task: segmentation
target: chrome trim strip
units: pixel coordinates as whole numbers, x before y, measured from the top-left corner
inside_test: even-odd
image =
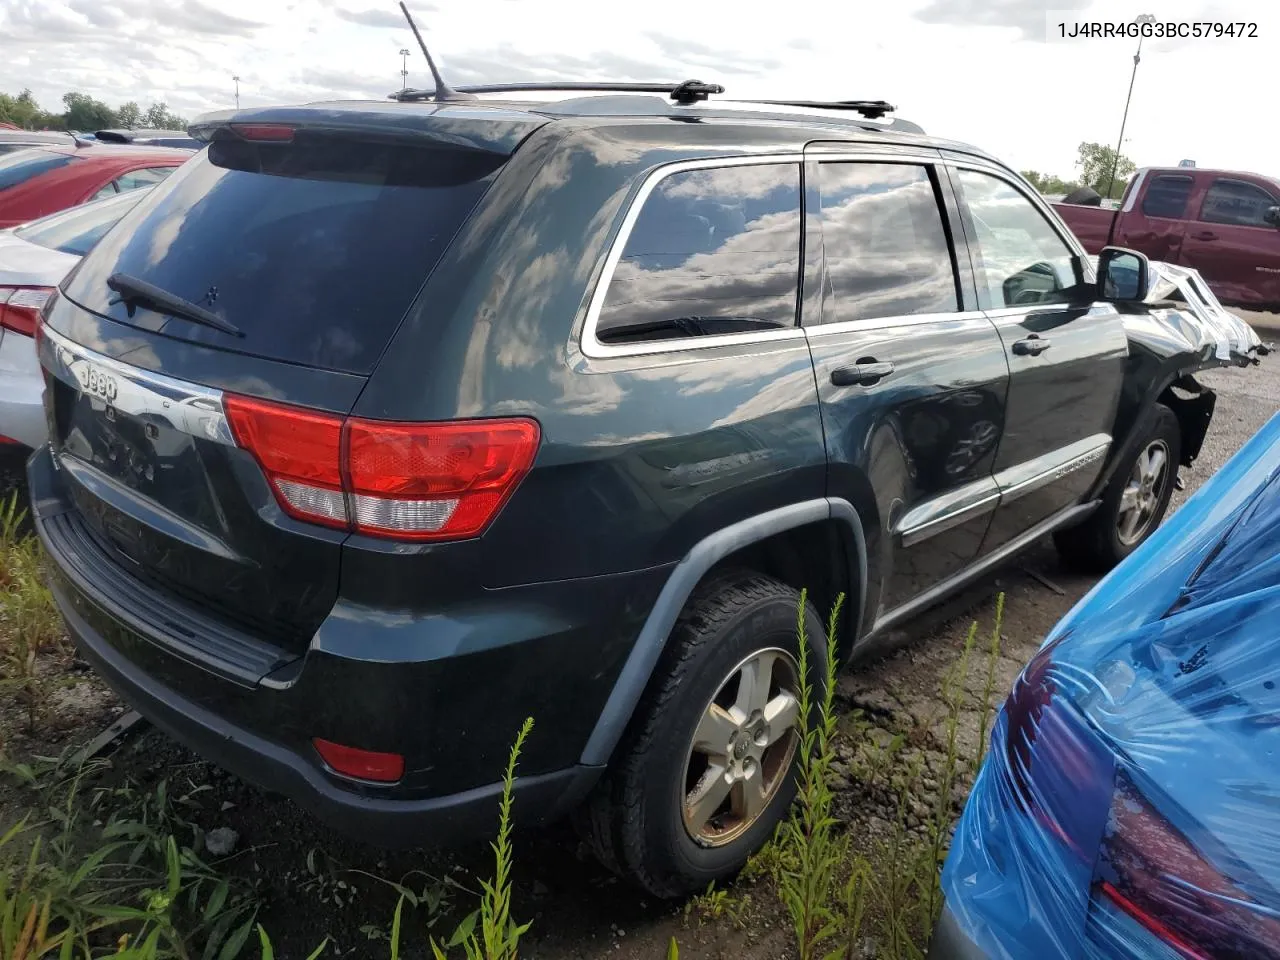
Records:
[[[898,525],[903,547],[910,547],[983,514],[993,511],[1000,501],[1000,492],[993,478],[985,477],[927,501],[904,514]]]
[[[890,327],[909,326],[942,323],[952,321],[983,321],[987,319],[983,311],[976,311],[894,316],[879,318],[869,318],[806,326],[805,331],[810,338],[854,332],[874,331]]]
[[[76,343],[46,326],[41,329],[41,361],[60,379],[76,385],[95,407],[112,408],[130,416],[160,421],[177,431],[232,447],[236,446],[222,403],[223,391],[182,381],[128,365]],[[109,402],[87,391],[90,369],[106,370],[114,380],[115,394]]]
[[[1104,458],[1113,440],[1108,434],[1096,434],[1049,453],[1006,469],[996,474],[994,478],[1001,491],[1001,506],[1035,491]]]
[[[766,331],[626,344],[603,344],[596,338],[596,328],[616,267],[644,204],[653,190],[663,179],[674,174],[691,170],[770,164],[803,164],[803,154],[787,153],[677,161],[660,167],[650,172],[635,195],[607,255],[589,304],[580,339],[581,352],[589,358],[605,358],[657,354],[760,342],[804,339],[804,333],[798,326]]]
[[[1066,507],[973,564],[917,596],[880,616],[868,632],[856,642],[855,650],[862,648],[868,641],[929,608],[943,598],[978,579],[1033,542],[1046,534],[1075,522],[1082,522],[1099,506],[1099,500]]]

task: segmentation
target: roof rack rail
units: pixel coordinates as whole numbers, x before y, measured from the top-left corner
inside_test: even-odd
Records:
[[[771,105],[853,111],[868,119],[878,119],[897,110],[896,106],[882,100],[811,101],[805,100],[759,100],[754,102]]]
[[[460,86],[457,91],[471,94],[521,92],[560,92],[591,91],[664,94],[678,103],[692,103],[705,100],[711,95],[725,93],[723,86],[698,80],[688,80],[680,83],[592,82],[519,82]]]

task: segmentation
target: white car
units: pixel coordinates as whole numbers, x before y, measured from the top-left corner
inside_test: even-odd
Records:
[[[41,446],[47,434],[42,407],[43,380],[33,340],[39,310],[66,275],[115,223],[151,190],[142,188],[61,211],[9,230],[0,230],[0,444],[13,443],[29,447]]]

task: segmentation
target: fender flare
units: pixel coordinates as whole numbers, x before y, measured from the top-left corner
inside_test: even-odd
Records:
[[[792,529],[827,520],[839,520],[852,534],[857,572],[858,613],[852,622],[859,623],[865,606],[867,561],[865,533],[858,511],[844,499],[820,498],[771,510],[725,527],[699,541],[675,566],[642,626],[580,758],[583,765],[600,766],[607,764],[647,686],[673,628],[690,595],[708,571],[726,557],[747,546]]]

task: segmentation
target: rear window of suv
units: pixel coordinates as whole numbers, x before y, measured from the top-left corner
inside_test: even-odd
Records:
[[[456,150],[299,135],[299,143],[261,144],[217,140],[160,185],[87,258],[66,292],[73,301],[115,320],[161,330],[165,335],[273,359],[359,374],[369,373],[425,280],[493,178],[499,159]],[[126,274],[213,311],[243,332],[240,338],[177,318],[167,320],[136,304],[133,316],[105,282],[115,273]]]

